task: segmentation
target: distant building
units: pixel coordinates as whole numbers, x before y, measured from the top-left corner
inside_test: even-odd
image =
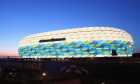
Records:
[[[72,58],[85,57],[128,57],[132,56],[134,47],[134,42],[130,34],[123,30],[115,28],[103,27],[86,27],[82,28],[70,29],[54,31],[36,34],[28,36],[22,39],[19,44],[19,50],[18,48],[19,54],[20,56],[24,58],[65,58],[69,58],[74,57]]]

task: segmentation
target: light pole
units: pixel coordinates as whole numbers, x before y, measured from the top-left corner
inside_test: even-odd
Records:
[[[129,48],[131,48],[131,53],[132,51],[132,45],[129,45]]]
[[[127,50],[127,46],[125,46],[126,54],[128,58]]]
[[[128,54],[126,46],[125,48],[127,56],[128,58]],[[128,45],[130,46],[128,47],[132,49],[132,45]]]
[[[43,80],[42,84],[46,84],[47,83],[47,79],[46,78],[47,74],[44,72],[42,73],[43,79]]]

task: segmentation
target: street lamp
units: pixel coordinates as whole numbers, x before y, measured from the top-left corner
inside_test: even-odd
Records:
[[[129,48],[131,48],[131,51],[129,52],[132,52],[132,45],[129,45]]]
[[[48,75],[44,72],[41,74],[44,76]]]
[[[42,73],[43,77],[43,84],[46,84],[47,82],[46,75],[48,75],[44,72]]]
[[[125,47],[126,53],[128,58],[128,56],[127,47]],[[132,49],[132,45],[127,46]]]
[[[127,47],[125,45],[125,49],[127,57],[128,57],[127,51]]]

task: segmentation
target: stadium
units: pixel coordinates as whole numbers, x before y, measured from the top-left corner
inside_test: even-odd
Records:
[[[133,53],[134,49],[134,43],[133,39],[131,35],[125,31],[120,29],[107,27],[83,27],[85,28],[80,28],[61,30],[48,32],[36,34],[25,37],[20,41],[18,50],[20,57],[25,58],[79,58],[100,57],[131,57]]]

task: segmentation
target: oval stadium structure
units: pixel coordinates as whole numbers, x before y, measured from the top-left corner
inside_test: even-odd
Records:
[[[115,28],[105,27],[86,27],[82,28],[70,29],[54,31],[36,34],[28,36],[24,38],[20,41],[18,50],[20,57],[25,58],[69,58],[96,57],[128,57],[132,56],[134,48],[134,42],[130,34],[123,30]]]

